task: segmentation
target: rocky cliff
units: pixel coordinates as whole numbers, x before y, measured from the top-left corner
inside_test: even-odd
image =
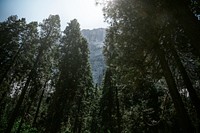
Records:
[[[103,44],[105,37],[105,33],[106,33],[104,28],[97,28],[99,29],[95,29],[91,30],[85,29],[81,31],[83,36],[87,39],[89,45],[90,55],[90,60],[92,72],[93,79],[95,84],[100,85],[101,85],[102,80],[105,67],[105,63],[103,53]]]

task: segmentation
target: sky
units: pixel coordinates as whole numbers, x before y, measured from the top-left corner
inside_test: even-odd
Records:
[[[35,21],[42,22],[43,19],[48,18],[49,14],[53,15],[57,14],[60,16],[61,22],[61,29],[64,30],[67,25],[67,23],[76,18],[80,24],[81,29],[106,28],[108,25],[104,20],[102,9],[101,5],[96,6],[95,1],[96,0],[0,0],[0,21],[5,21],[8,17],[12,15],[16,15],[20,18],[26,18],[27,22]]]

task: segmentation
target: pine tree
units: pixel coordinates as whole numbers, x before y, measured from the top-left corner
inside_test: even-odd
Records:
[[[179,120],[180,126],[179,130],[186,132],[193,131],[193,127],[191,121],[187,112],[184,104],[178,89],[178,86],[175,79],[177,72],[173,70],[174,66],[171,64],[169,64],[171,56],[165,44],[165,40],[167,43],[172,40],[162,39],[168,37],[172,37],[172,34],[169,35],[163,34],[172,28],[174,23],[171,22],[175,19],[171,16],[171,12],[176,13],[177,8],[174,8],[174,10],[168,11],[165,4],[167,4],[160,1],[132,1],[134,0],[126,1],[117,1],[109,2],[107,3],[104,9],[105,15],[108,21],[111,25],[106,38],[105,54],[107,58],[108,65],[113,67],[118,73],[119,81],[121,86],[124,86],[123,91],[127,90],[129,93],[126,95],[127,99],[131,92],[127,89],[132,89],[136,87],[137,83],[140,79],[144,79],[156,84],[165,79]],[[178,5],[179,4],[171,2],[170,4]],[[181,11],[185,8],[181,7]],[[193,31],[188,31],[189,34]],[[163,90],[165,87],[163,85]]]
[[[115,107],[114,100],[114,89],[112,83],[112,79],[111,79],[112,77],[111,72],[108,68],[105,74],[104,84],[102,92],[102,97],[100,102],[100,106],[101,122],[101,128],[102,132],[109,133],[109,132],[113,133],[115,131],[114,128],[115,128],[114,119],[115,112],[114,111]]]
[[[18,101],[17,102],[16,106],[14,108],[10,118],[8,122],[8,125],[5,131],[6,132],[8,133],[11,132],[13,126],[15,122],[15,121],[19,114],[19,110],[24,100],[24,98],[25,96],[30,83],[36,73],[35,73],[40,63],[42,56],[43,58],[44,52],[48,50],[50,46],[51,45],[56,42],[59,37],[60,22],[58,14],[54,16],[50,16],[48,19],[44,20],[44,24],[41,24],[41,37],[40,41],[41,45],[39,48],[38,54],[34,62],[33,66],[31,70],[27,75],[27,79],[23,88],[20,96]]]
[[[178,20],[178,24],[182,26],[186,34],[190,40],[190,42],[193,48],[193,53],[199,57],[200,56],[199,52],[200,53],[199,43],[200,41],[198,36],[200,29],[200,22],[193,12],[192,11],[190,7],[192,7],[192,1],[186,0],[183,1],[179,0],[175,2],[173,1],[164,1],[164,6],[165,10],[167,10],[173,17],[177,22]],[[197,4],[199,4],[199,1],[197,1]]]
[[[85,39],[81,36],[79,24],[75,18],[74,20],[73,20],[69,23],[64,32],[64,35],[62,39],[62,50],[61,61],[59,67],[60,74],[59,77],[56,87],[56,89],[54,93],[53,100],[49,108],[48,117],[47,121],[46,132],[59,132],[61,129],[61,123],[67,121],[69,117],[72,117],[70,115],[75,115],[74,126],[74,130],[73,128],[72,132],[80,132],[81,130],[81,120],[80,120],[82,116],[78,116],[83,112],[81,112],[82,104],[84,97],[84,95],[90,88],[92,84],[90,66],[89,68],[88,59],[88,52],[87,43]],[[71,114],[69,115],[70,111],[72,110],[75,109],[75,114]],[[73,108],[74,107],[71,107],[73,104],[78,105]]]

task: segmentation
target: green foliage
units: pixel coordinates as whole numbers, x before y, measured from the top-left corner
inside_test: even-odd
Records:
[[[85,122],[87,122],[87,119],[84,120],[85,112],[90,110],[87,108],[89,100],[93,95],[92,88],[93,87],[91,74],[90,67],[88,59],[89,50],[88,49],[87,42],[81,35],[79,24],[75,18],[68,25],[64,31],[64,34],[61,41],[62,45],[61,46],[61,58],[59,64],[59,70],[60,72],[58,81],[56,86],[55,91],[52,102],[50,106],[47,120],[47,124],[46,131],[49,132],[56,132],[60,130],[60,128],[66,124],[71,124],[70,128],[63,128],[63,130],[71,131],[76,132],[83,130],[86,128]]]
[[[116,85],[117,86],[120,110],[122,117],[121,124],[124,132],[168,132],[179,131],[179,126],[186,127],[191,124],[182,124],[185,123],[190,123],[185,108],[190,109],[188,104],[184,107],[182,100],[179,96],[180,95],[185,98],[187,103],[189,98],[193,101],[192,98],[196,93],[195,89],[193,94],[190,93],[193,85],[185,88],[184,85],[189,86],[187,83],[192,79],[186,77],[192,72],[187,73],[189,69],[197,72],[197,64],[192,66],[193,68],[186,66],[180,64],[194,63],[189,60],[198,59],[195,54],[191,49],[196,49],[191,41],[192,46],[188,46],[188,41],[189,35],[183,32],[189,30],[180,26],[183,21],[177,20],[182,18],[175,17],[175,14],[181,10],[184,15],[184,3],[179,1],[176,3],[172,2],[154,1],[119,0],[113,1],[108,1],[105,5],[104,9],[105,17],[110,26],[107,32],[105,43],[104,52],[108,68],[112,71],[113,75],[112,78]],[[175,114],[174,106],[167,106],[170,102],[174,102],[176,111],[178,115],[172,115],[173,117],[169,118],[170,114]],[[189,97],[179,93],[187,88],[190,94]],[[175,11],[176,7],[172,10],[169,6],[170,4],[174,7],[181,4],[180,10]],[[167,88],[169,88],[169,92],[172,98],[172,101],[164,98],[168,96]],[[181,58],[185,58],[185,55],[190,55],[190,57],[184,60],[178,61],[179,54]],[[195,101],[193,103],[197,111],[196,113],[198,116],[198,107]],[[177,118],[182,125],[176,125]],[[107,91],[111,91],[113,89],[108,88]],[[196,81],[197,77],[191,80]],[[167,65],[170,69],[165,69]],[[182,106],[177,107],[177,103]],[[174,29],[179,29],[178,31],[174,31]],[[182,119],[184,116],[187,120]],[[178,50],[178,57],[176,53]],[[197,95],[197,101],[199,99]],[[106,101],[109,98],[105,98]],[[111,126],[117,126],[115,124]]]
[[[95,133],[99,132],[106,133],[145,132],[151,133],[160,132],[166,133],[194,131],[199,132],[200,122],[199,77],[200,73],[199,68],[199,34],[199,23],[194,15],[198,13],[198,9],[199,3],[194,1],[187,3],[180,0],[174,1],[167,1],[155,0],[149,1],[143,0],[139,1],[135,0],[115,0],[104,3],[104,13],[106,21],[111,25],[106,31],[106,38],[104,44],[104,53],[107,67],[105,72],[102,86],[98,86],[94,87],[89,59],[89,54],[88,41],[98,41],[98,38],[104,39],[104,34],[96,34],[96,32],[83,38],[80,29],[80,25],[76,19],[70,21],[62,33],[60,29],[60,19],[58,15],[51,15],[41,23],[33,22],[27,23],[24,18],[20,19],[16,16],[11,16],[5,21],[0,23],[0,124],[0,132],[23,132],[21,133],[52,132]],[[87,30],[83,30],[82,34],[86,34]]]
[[[20,131],[20,133],[37,133],[38,132],[37,129],[33,127],[27,123],[24,123]],[[13,127],[12,132],[17,132],[20,122],[20,119],[19,121],[18,119]]]

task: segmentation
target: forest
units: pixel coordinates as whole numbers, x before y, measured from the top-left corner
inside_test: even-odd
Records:
[[[106,67],[101,85],[95,85],[93,81],[91,67],[89,60],[89,51],[87,39],[83,37],[78,20],[74,19],[67,23],[65,30],[61,32],[60,15],[50,15],[40,23],[35,21],[27,23],[25,18],[18,18],[17,15],[10,16],[4,21],[0,23],[0,132],[5,133],[200,133],[200,22],[197,17],[200,13],[200,0],[107,0],[103,1],[100,0],[96,3],[103,5],[103,9],[105,20],[109,25],[106,31],[103,49]]]

